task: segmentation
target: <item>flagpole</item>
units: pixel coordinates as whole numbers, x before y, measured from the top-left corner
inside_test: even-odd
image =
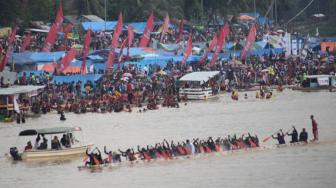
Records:
[[[256,19],[256,4],[255,0],[254,1],[254,16]]]
[[[104,9],[105,7],[105,24],[104,28],[105,26],[104,34],[105,36],[106,30],[106,0],[105,0],[104,4],[105,2],[104,6],[105,5]]]

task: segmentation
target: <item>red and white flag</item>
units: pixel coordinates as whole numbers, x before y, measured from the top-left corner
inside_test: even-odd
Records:
[[[160,42],[162,42],[166,33],[167,33],[169,29],[169,25],[170,21],[168,14],[167,14],[164,20],[164,22],[162,28],[161,36],[160,38]]]
[[[134,38],[134,33],[133,28],[130,24],[128,27],[128,43],[127,54],[127,58],[128,60],[130,56],[129,52],[130,48],[132,45]]]
[[[217,35],[216,33],[209,45],[208,49],[205,54],[202,58],[199,63],[199,65],[202,65],[206,60],[209,54],[217,45]]]
[[[221,51],[223,48],[225,43],[225,39],[229,33],[230,31],[229,25],[227,22],[221,30],[219,37],[217,41],[217,45],[216,50],[210,63],[211,66],[213,66],[217,60]]]
[[[50,52],[52,49],[56,41],[57,37],[58,30],[56,25],[54,24],[53,24],[50,29],[44,44],[42,51],[45,52]]]
[[[55,23],[56,26],[58,31],[61,31],[61,27],[63,23],[64,18],[63,16],[62,1],[60,0],[59,4],[59,8],[58,9],[56,18],[54,23]]]
[[[188,58],[192,52],[192,35],[190,32],[189,37],[187,44],[187,47],[184,54],[182,62],[181,62],[183,66],[185,64]]]
[[[0,66],[0,71],[1,73],[4,69],[4,68],[8,62],[9,57],[10,57],[13,50],[13,45],[16,39],[16,28],[14,28],[11,33],[8,43],[8,47],[6,51],[6,53],[2,59]]]
[[[66,69],[69,65],[72,60],[75,59],[77,53],[76,49],[73,48],[72,47],[62,59],[61,62],[62,70]]]
[[[83,58],[82,62],[81,71],[82,74],[86,74],[86,59],[89,52],[90,45],[91,41],[91,30],[89,29],[86,34],[85,36],[83,48],[83,53],[82,51]]]
[[[32,38],[32,36],[30,32],[29,31],[28,36],[27,34],[23,42],[21,47],[21,51],[25,51],[28,46],[30,45]]]
[[[256,30],[256,26],[254,23],[251,28],[247,38],[245,47],[244,48],[241,53],[241,57],[240,55],[241,60],[245,60],[248,50],[251,48],[256,38],[257,31]]]
[[[183,18],[180,22],[179,27],[179,31],[176,41],[178,43],[182,40],[184,29],[184,20]]]
[[[112,38],[112,42],[110,48],[109,57],[108,55],[107,69],[113,69],[114,60],[115,52],[115,48],[117,47],[118,43],[119,37],[122,31],[123,23],[122,14],[120,13],[116,27],[114,31],[113,37]]]
[[[154,28],[154,17],[153,12],[149,17],[145,28],[140,42],[139,47],[148,47],[148,46],[150,39],[150,35],[152,31]]]
[[[120,70],[120,64],[122,63],[123,59],[123,50],[126,45],[128,41],[128,38],[125,38],[121,45],[119,53],[118,62],[118,70]]]

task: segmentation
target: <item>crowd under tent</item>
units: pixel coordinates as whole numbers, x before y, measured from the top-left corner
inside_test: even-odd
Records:
[[[84,91],[85,85],[89,82],[91,82],[92,86],[95,87],[96,82],[100,80],[102,76],[102,74],[87,74],[85,75],[75,75],[57,76],[53,76],[51,83],[58,84],[64,84],[75,83],[75,84],[80,81],[81,83],[81,87],[82,91]]]
[[[115,21],[111,21],[103,22],[105,21],[102,21],[98,22],[83,22],[82,25],[83,29],[86,31],[90,29],[94,32],[111,31],[113,31],[115,28],[117,24],[117,22]]]
[[[11,59],[10,57],[10,62],[13,62],[15,66],[15,70],[17,71],[30,70],[41,70],[45,63],[46,64],[50,64],[58,61],[65,55],[65,51],[53,52],[30,52],[26,51],[28,52],[14,53],[13,53]]]
[[[38,95],[42,92],[45,87],[44,85],[38,86],[29,85],[25,86],[17,85],[16,85],[6,88],[1,88],[0,91],[0,116],[3,115],[7,115],[15,109],[17,109],[17,111],[22,110],[28,110],[28,109],[18,103],[15,99],[20,97],[26,99],[31,103],[33,97],[37,96]]]

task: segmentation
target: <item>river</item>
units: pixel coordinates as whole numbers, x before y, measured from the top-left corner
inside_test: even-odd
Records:
[[[60,122],[57,114],[53,113],[34,119],[27,119],[26,124],[17,125],[16,123],[0,124],[0,188],[15,187],[53,188],[66,187],[137,187],[155,188],[162,187],[258,187],[266,186],[271,187],[336,187],[336,93],[325,92],[307,93],[286,90],[281,93],[276,93],[274,98],[267,100],[254,99],[255,92],[249,92],[247,100],[232,101],[228,94],[223,94],[216,100],[188,102],[187,105],[182,104],[179,109],[165,108],[144,113],[127,113],[95,114],[89,113],[82,115],[66,114],[67,121]],[[105,145],[110,149],[124,149],[139,145],[154,144],[164,139],[179,141],[189,138],[202,138],[224,136],[235,133],[239,135],[249,132],[258,135],[261,140],[282,127],[285,132],[294,124],[300,132],[304,126],[308,131],[311,139],[311,122],[309,116],[313,113],[319,125],[320,141],[309,145],[266,150],[257,152],[244,151],[226,155],[214,154],[194,158],[135,165],[128,165],[118,168],[92,172],[87,170],[79,171],[76,167],[82,165],[82,159],[66,161],[36,162],[22,162],[14,163],[6,159],[3,154],[8,152],[9,146],[18,145],[21,150],[29,137],[18,139],[17,135],[22,130],[32,128],[41,128],[59,126],[78,126],[82,127],[85,140],[94,143],[101,148]],[[265,146],[271,146],[275,144],[275,140],[269,140]],[[290,137],[285,137],[288,142]]]

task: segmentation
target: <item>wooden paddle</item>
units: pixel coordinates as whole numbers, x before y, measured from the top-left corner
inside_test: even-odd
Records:
[[[280,131],[279,129],[278,131],[277,131],[271,135],[267,137],[263,140],[263,142],[267,142],[271,137],[272,139],[272,136]]]

